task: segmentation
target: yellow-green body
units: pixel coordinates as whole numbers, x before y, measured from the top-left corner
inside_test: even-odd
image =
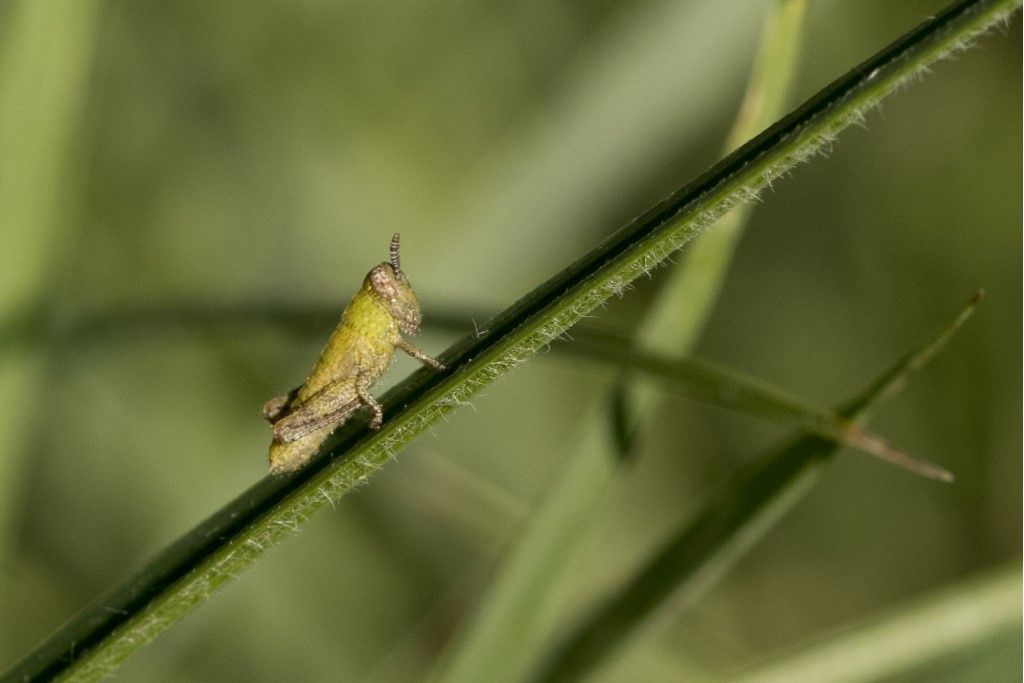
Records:
[[[398,262],[398,234],[392,240],[391,262],[378,265],[366,277],[363,284],[344,311],[339,325],[332,334],[306,382],[296,390],[268,401],[264,407],[264,416],[272,423],[275,435],[268,454],[272,473],[290,472],[306,463],[317,451],[328,435],[364,404],[374,411],[371,428],[378,429],[383,421],[382,409],[368,392],[390,366],[397,347],[436,369],[444,369],[443,365],[408,342],[401,333],[415,334],[420,322],[419,303]]]
[[[358,373],[371,377],[374,384],[384,373],[392,361],[400,334],[397,323],[387,310],[367,290],[369,286],[364,285],[343,312],[340,323],[330,337],[317,363],[297,396],[298,402],[302,402],[340,377],[355,377]]]

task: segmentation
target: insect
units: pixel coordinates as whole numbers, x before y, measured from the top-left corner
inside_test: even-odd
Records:
[[[303,385],[264,404],[263,415],[271,423],[274,434],[269,453],[269,468],[272,473],[279,474],[296,470],[310,460],[330,433],[344,422],[364,404],[374,413],[369,425],[374,431],[381,427],[383,420],[382,408],[369,391],[391,364],[397,347],[428,366],[441,371],[446,369],[444,365],[415,346],[402,336],[417,334],[421,320],[420,305],[409,280],[399,265],[399,233],[394,233],[390,246],[389,261],[377,265],[367,274],[361,287],[344,311],[339,324],[329,339],[310,375]]]

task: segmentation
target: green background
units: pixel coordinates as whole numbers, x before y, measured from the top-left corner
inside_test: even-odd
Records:
[[[216,304],[229,310],[323,306],[327,330],[396,229],[403,234],[403,261],[427,312],[420,345],[437,354],[461,334],[431,324],[431,310],[480,324],[715,160],[742,96],[766,2],[261,3],[34,3],[0,5],[0,233],[0,643],[0,670],[12,664],[87,602],[264,475],[269,431],[258,413],[262,401],[301,380],[323,342],[322,334],[230,314],[209,324],[150,323],[61,335],[76,320],[160,307]],[[952,487],[923,480],[851,452],[843,455],[810,494],[698,604],[677,608],[620,659],[618,676],[660,680],[731,675],[848,626],[1021,564],[1021,38],[1018,18],[888,100],[830,151],[775,185],[757,208],[699,352],[828,405],[849,397],[898,356],[943,325],[978,286],[989,294],[967,329],[873,424],[897,446],[956,472]],[[613,371],[542,353],[406,450],[366,486],[325,513],[125,664],[124,681],[418,680],[427,672],[571,452],[583,407],[605,400]],[[671,399],[641,439],[638,457],[616,482],[566,586],[567,618],[624,577],[733,472],[787,432],[681,399]],[[937,2],[821,2],[810,3],[793,106],[943,6]],[[1020,625],[906,675],[908,680],[1020,679]],[[599,314],[599,323],[628,331],[660,281],[659,273]],[[416,366],[404,357],[389,371],[388,384]]]

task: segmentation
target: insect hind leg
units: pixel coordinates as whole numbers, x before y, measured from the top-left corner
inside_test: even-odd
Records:
[[[276,440],[283,443],[289,443],[331,424],[339,424],[359,408],[362,403],[355,387],[355,382],[350,377],[333,382],[311,396],[284,415],[278,418],[273,424],[273,432]]]
[[[383,421],[383,411],[381,406],[369,392],[369,387],[372,383],[361,377],[356,383],[355,388],[360,401],[365,404],[372,410],[374,415],[368,426],[375,431],[381,428]]]
[[[361,401],[357,398],[345,404],[323,413],[319,414],[313,411],[308,411],[302,408],[278,420],[273,426],[273,432],[276,440],[285,444],[290,443],[329,425],[340,425],[361,406]]]

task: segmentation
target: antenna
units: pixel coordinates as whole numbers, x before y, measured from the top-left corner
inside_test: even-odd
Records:
[[[400,235],[396,232],[392,238],[390,246],[390,262],[396,274],[401,272],[399,256],[399,243]]]

